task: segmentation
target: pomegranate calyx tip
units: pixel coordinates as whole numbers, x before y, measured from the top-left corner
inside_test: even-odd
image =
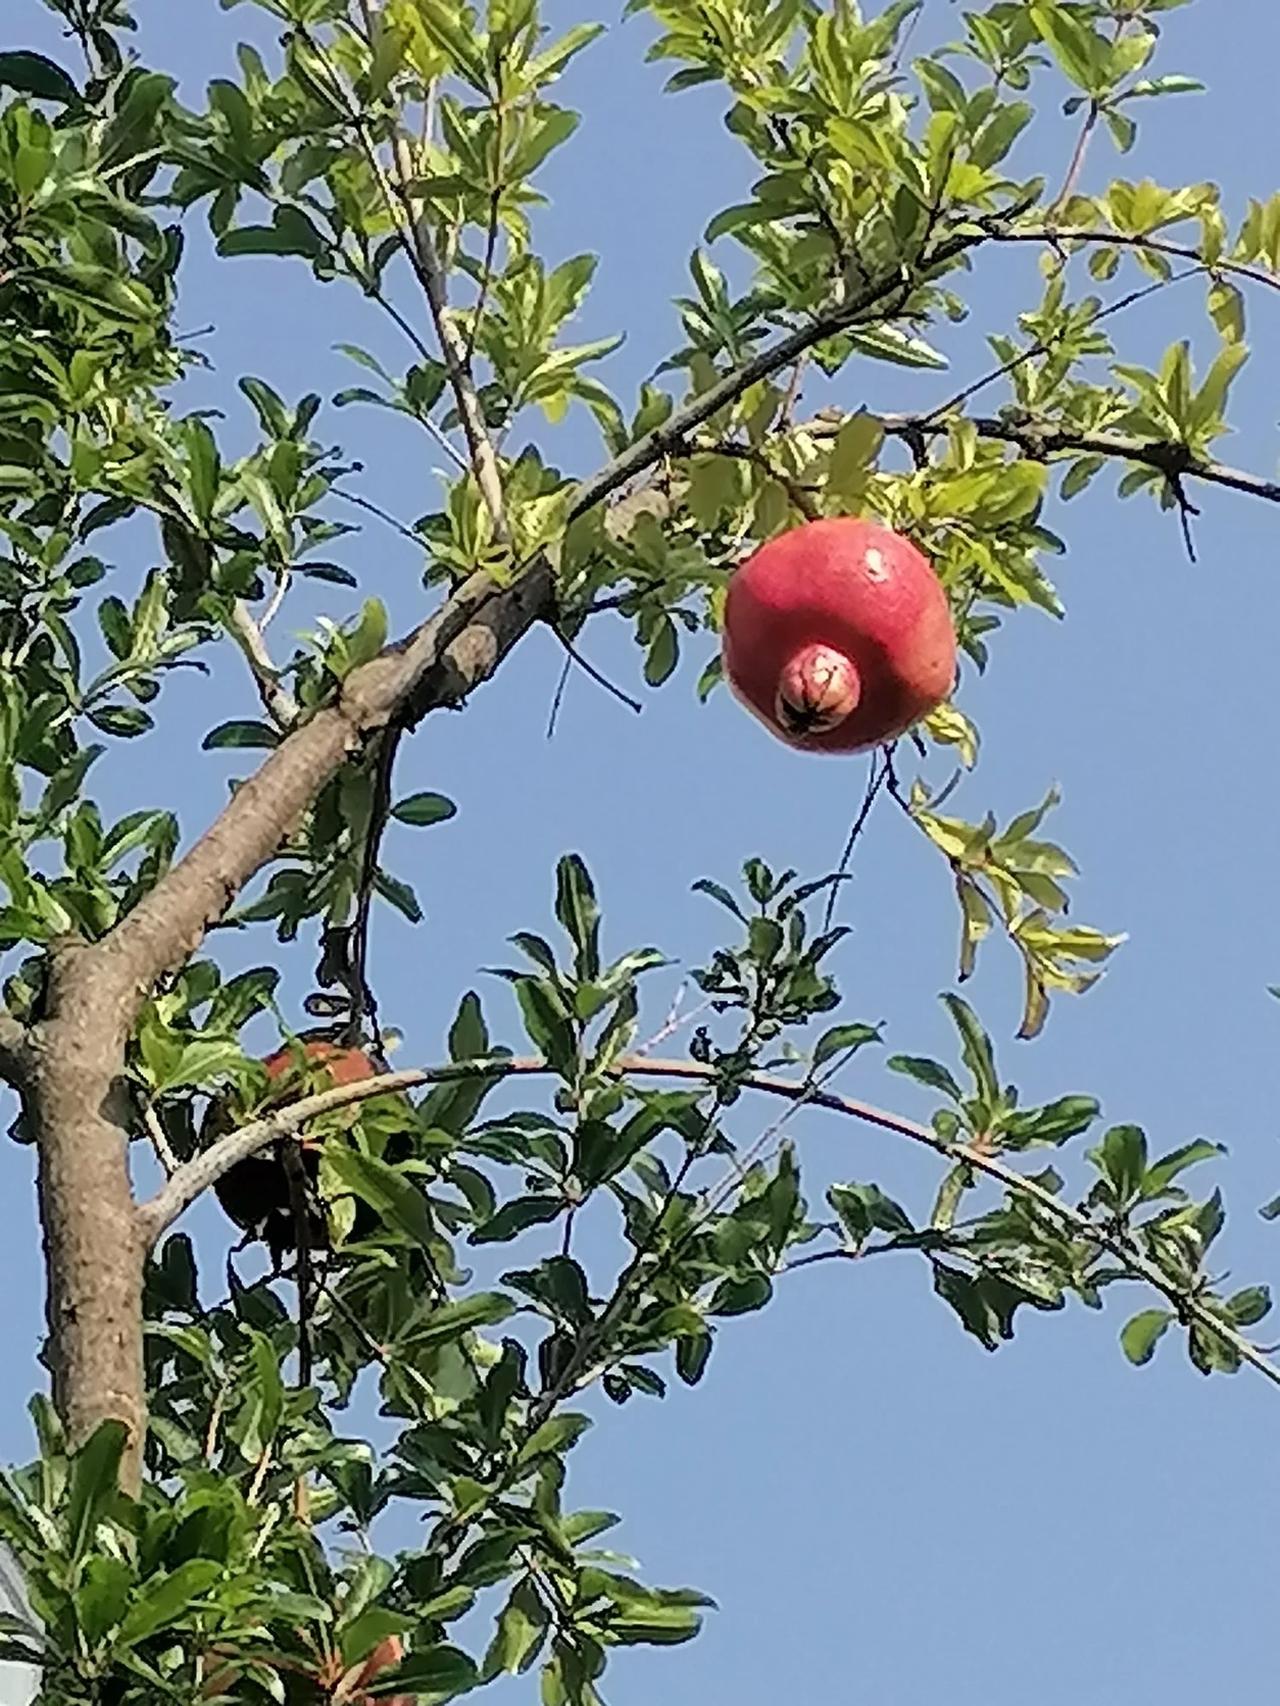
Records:
[[[776,712],[779,725],[789,736],[800,737],[826,732],[842,723],[856,708],[861,696],[861,684],[858,672],[851,659],[833,647],[818,643],[803,647],[785,664],[779,681],[776,700]]]

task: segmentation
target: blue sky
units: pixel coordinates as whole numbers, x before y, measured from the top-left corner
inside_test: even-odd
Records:
[[[654,1580],[697,1584],[722,1606],[692,1647],[619,1657],[606,1692],[611,1705],[799,1702],[910,1705],[939,1697],[986,1706],[1260,1703],[1271,1695],[1277,1396],[1256,1378],[1201,1380],[1173,1341],[1140,1373],[1119,1354],[1124,1305],[1022,1320],[1016,1342],[989,1357],[933,1298],[923,1266],[819,1267],[795,1276],[765,1314],[725,1326],[701,1389],[603,1414],[574,1457],[574,1502],[622,1511],[621,1541]],[[971,994],[1027,1100],[1075,1091],[1099,1095],[1107,1119],[1142,1122],[1157,1152],[1204,1134],[1230,1147],[1217,1171],[1231,1212],[1220,1259],[1244,1285],[1280,1270],[1280,1237],[1255,1212],[1280,1186],[1275,1083],[1280,937],[1267,874],[1278,819],[1272,772],[1277,512],[1241,496],[1198,492],[1197,564],[1185,560],[1175,521],[1142,497],[1120,505],[1106,476],[1050,519],[1070,548],[1054,571],[1069,612],[1061,624],[1030,612],[1008,622],[986,681],[967,681],[960,701],[983,729],[983,762],[955,809],[1008,816],[1062,785],[1053,830],[1079,861],[1078,917],[1130,935],[1101,985],[1082,1000],[1058,999],[1042,1041],[1018,1045],[1019,967],[998,942],[987,947]],[[636,717],[576,677],[554,743],[543,734],[560,655],[535,634],[462,715],[433,717],[405,752],[400,789],[440,788],[460,806],[449,826],[393,834],[392,855],[417,884],[429,917],[414,933],[381,917],[373,957],[385,1018],[405,1030],[404,1063],[436,1060],[454,1004],[514,928],[547,928],[555,857],[577,848],[597,876],[613,950],[651,942],[693,965],[716,941],[716,911],[689,891],[699,875],[731,878],[749,853],[816,874],[833,863],[864,786],[864,762],[803,759],[774,744],[723,694],[700,708],[691,692],[701,654]],[[750,166],[721,125],[714,93],[660,98],[661,71],[641,63],[648,25],[612,26],[563,84],[584,128],[547,171],[541,249],[552,261],[588,248],[603,256],[581,335],[628,332],[608,379],[627,396],[677,341],[669,297],[685,289],[687,256],[711,214],[746,188]],[[1220,182],[1232,215],[1274,188],[1274,60],[1280,29],[1266,0],[1236,0],[1230,13],[1204,0],[1169,17],[1160,69],[1195,73],[1210,93],[1149,104],[1137,152],[1121,165],[1099,137],[1084,187],[1117,175]],[[213,327],[190,401],[225,407],[233,440],[250,430],[234,379],[256,372],[289,397],[356,382],[339,339],[394,353],[394,339],[350,292],[275,261],[214,266],[194,224],[181,324]],[[854,930],[840,958],[847,1017],[886,1021],[892,1047],[950,1058],[952,1039],[936,998],[954,980],[957,919],[944,867],[911,829],[885,810],[863,843],[844,911]],[[188,835],[208,821],[235,766],[197,751],[203,729],[254,706],[236,657],[227,656],[210,686],[181,680],[167,691],[163,743],[110,760],[108,804],[177,803]],[[12,1400],[0,1410],[0,1458],[29,1451],[21,1397],[35,1384],[41,1285],[29,1153],[1,1150],[0,1351]],[[975,268],[972,323],[955,335],[953,375],[850,367],[833,393],[845,406],[908,407],[943,396],[984,369],[981,338],[1037,296],[1031,261],[1001,254]],[[188,99],[231,66],[235,40],[268,32],[247,6],[226,14],[211,0],[138,0],[148,59],[180,76]],[[919,1208],[928,1200],[935,1168],[886,1137],[813,1114],[793,1127],[812,1180],[874,1179]],[[323,429],[367,463],[368,494],[409,518],[434,505],[433,446],[374,417],[328,411]],[[1261,290],[1249,302],[1257,355],[1238,383],[1228,459],[1270,475],[1276,462],[1273,362],[1280,303]],[[1185,284],[1111,325],[1125,359],[1152,362],[1176,336],[1207,350],[1200,285]],[[366,532],[347,558],[404,625],[422,608],[415,561],[391,533]],[[1025,140],[1015,170],[1060,175],[1071,136],[1052,111]],[[862,1056],[846,1088],[921,1116],[931,1104]],[[584,474],[599,460],[591,425],[577,417],[544,441],[553,460]],[[35,0],[16,0],[4,45],[54,45],[52,22]],[[639,673],[628,635],[605,628],[590,637],[593,658],[623,682]],[[958,8],[929,0],[917,47],[958,32]],[[502,989],[486,996],[495,1030],[517,1040]],[[309,954],[283,958],[294,997],[307,986]],[[598,15],[555,0],[554,24]],[[119,559],[126,579],[149,562],[129,545]],[[502,1689],[501,1700],[535,1700],[527,1678]],[[203,1210],[190,1223],[216,1238],[216,1216]]]

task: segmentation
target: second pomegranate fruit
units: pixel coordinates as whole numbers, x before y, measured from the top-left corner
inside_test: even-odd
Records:
[[[729,583],[723,629],[723,669],[733,692],[773,733],[793,747],[816,752],[859,752],[896,738],[938,706],[952,690],[956,666],[955,633],[947,598],[927,559],[908,541],[888,528],[857,518],[830,518],[803,524],[768,541],[741,565]]]

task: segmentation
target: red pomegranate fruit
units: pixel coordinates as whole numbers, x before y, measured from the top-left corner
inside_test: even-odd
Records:
[[[290,1179],[278,1144],[236,1164],[215,1184],[215,1194],[226,1215],[248,1237],[266,1243],[276,1261],[296,1244],[296,1211]],[[268,1077],[297,1096],[306,1093],[306,1082],[288,1083],[293,1078],[304,1079],[299,1051],[309,1068],[323,1068],[319,1088],[348,1084],[376,1076],[376,1066],[362,1050],[316,1039],[302,1039],[302,1046],[284,1046],[262,1061]],[[205,1147],[237,1123],[234,1107],[226,1100],[212,1103],[205,1118],[202,1135]],[[313,1186],[318,1175],[318,1145],[304,1137],[300,1143],[305,1175]],[[327,1241],[326,1228],[317,1217],[309,1229],[312,1246],[321,1249]],[[278,1099],[269,1096],[260,1113],[268,1112]],[[294,1098],[286,1093],[284,1102]]]
[[[776,735],[792,747],[808,751],[850,753],[866,750],[896,738],[940,704],[952,689],[956,666],[955,632],[947,598],[928,560],[903,536],[867,520],[832,517],[799,525],[765,543],[736,570],[729,584],[723,626],[723,664],[732,692]]]

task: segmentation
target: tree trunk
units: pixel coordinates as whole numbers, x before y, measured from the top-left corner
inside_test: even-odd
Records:
[[[122,1075],[124,1043],[119,1014],[98,999],[98,979],[84,975],[84,948],[61,948],[52,959],[49,1016],[36,1028],[27,1106],[39,1153],[39,1197],[47,1276],[48,1357],[53,1380],[53,1398],[73,1448],[81,1444],[105,1418],[119,1419],[130,1431],[121,1482],[129,1489],[137,1488],[145,1423],[142,1322],[143,1243],[132,1196],[128,1164],[127,1099]]]

